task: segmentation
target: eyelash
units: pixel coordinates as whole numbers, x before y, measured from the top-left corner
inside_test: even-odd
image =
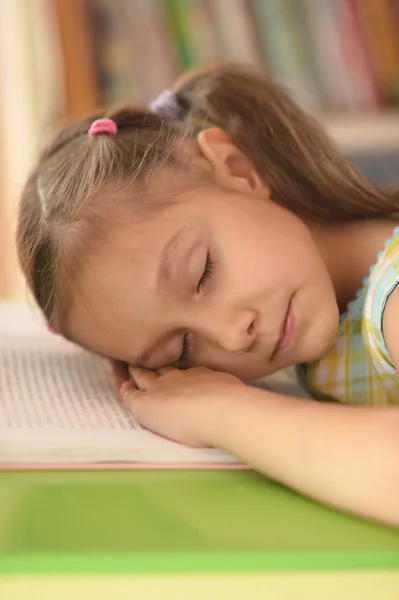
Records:
[[[205,266],[204,271],[199,281],[197,288],[197,292],[200,292],[205,285],[210,282],[214,273],[215,266],[215,262],[211,254],[208,252]]]
[[[204,271],[199,281],[197,288],[197,292],[199,292],[209,283],[212,278],[214,274],[215,266],[215,262],[213,258],[209,252],[208,252],[205,266]],[[183,369],[185,364],[189,363],[191,355],[191,348],[189,334],[185,333],[183,340],[183,344],[181,353],[177,362],[179,366]]]
[[[191,347],[189,339],[189,335],[187,332],[184,336],[182,350],[178,360],[177,363],[179,366],[179,368],[184,368],[185,365],[189,363],[191,355]]]

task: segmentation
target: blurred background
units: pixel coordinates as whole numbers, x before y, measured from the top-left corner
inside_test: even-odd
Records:
[[[99,106],[126,99],[148,102],[170,85],[178,74],[191,66],[225,60],[259,64],[288,88],[293,97],[308,111],[318,116],[338,142],[344,153],[374,180],[383,185],[394,185],[399,178],[399,0],[0,0],[0,297],[19,295],[23,289],[17,270],[14,249],[15,212],[20,190],[37,150],[54,124],[60,119],[79,115]]]

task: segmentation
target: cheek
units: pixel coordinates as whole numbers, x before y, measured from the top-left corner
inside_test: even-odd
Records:
[[[308,250],[303,243],[293,243],[284,236],[275,235],[266,236],[262,230],[257,236],[255,231],[252,236],[246,234],[242,235],[240,241],[226,257],[232,273],[235,275],[234,280],[239,288],[254,291],[274,288],[290,281],[300,281],[303,271],[308,269],[309,262],[313,260]]]
[[[278,284],[290,282],[299,284],[308,278],[308,276],[320,270],[320,258],[307,230],[301,225],[284,229],[280,229],[270,233],[268,239],[263,248],[263,254],[259,254],[259,261],[267,271],[269,277],[274,283]]]
[[[279,207],[272,207],[271,209],[249,215],[237,214],[233,222],[230,222],[230,232],[228,226],[225,231],[227,242],[226,246],[230,249],[229,255],[238,265],[251,270],[267,269],[270,275],[278,278],[282,270],[296,271],[301,264],[305,264],[312,260],[312,242],[308,231],[304,224],[295,216],[288,214]]]
[[[225,277],[231,294],[239,293],[255,295],[263,294],[288,287],[298,287],[306,282],[314,271],[320,268],[316,250],[307,228],[298,218],[277,206],[269,203],[262,203],[255,205],[251,205],[247,211],[237,206],[226,207],[224,220],[218,220],[222,225],[214,235],[219,243],[217,251],[221,259],[221,276]]]

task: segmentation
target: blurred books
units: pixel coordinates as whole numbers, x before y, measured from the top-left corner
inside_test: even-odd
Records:
[[[327,111],[353,111],[376,109],[397,105],[399,101],[399,3],[394,0],[145,0],[81,0],[79,9],[86,13],[87,27],[84,36],[95,51],[95,63],[100,99],[106,103],[130,96],[139,100],[147,101],[172,81],[178,72],[195,65],[224,60],[260,63],[278,80],[282,82],[305,108]],[[71,37],[77,41],[77,30],[71,26]],[[65,0],[57,0],[56,5],[65,4]]]
[[[52,75],[48,57],[58,54],[60,74],[63,80],[67,114],[75,114],[98,105],[126,99],[147,102],[174,80],[178,73],[192,66],[227,60],[262,64],[271,75],[285,85],[298,102],[307,109],[315,112],[351,113],[396,107],[399,102],[399,2],[394,0],[36,0],[15,0],[27,16],[26,43],[36,47],[35,66],[32,75],[39,78],[41,88],[51,92]],[[32,25],[39,24],[39,36]]]
[[[121,100],[146,103],[171,84],[180,72],[193,66],[225,61],[258,64],[285,86],[302,107],[320,118],[345,152],[351,155],[370,155],[399,152],[399,0],[13,0],[0,3],[0,256],[11,256],[16,199],[38,146],[54,123]],[[14,286],[15,261],[4,259],[0,269],[0,296]],[[390,183],[386,169],[379,170],[379,179]]]

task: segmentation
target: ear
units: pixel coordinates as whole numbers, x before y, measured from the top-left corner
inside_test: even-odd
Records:
[[[213,169],[215,180],[224,187],[232,188],[238,191],[253,193],[257,195],[265,193],[268,189],[266,185],[260,178],[254,166],[250,160],[235,144],[230,136],[224,131],[218,128],[209,128],[200,132],[197,137],[197,143],[203,155],[207,160]]]

